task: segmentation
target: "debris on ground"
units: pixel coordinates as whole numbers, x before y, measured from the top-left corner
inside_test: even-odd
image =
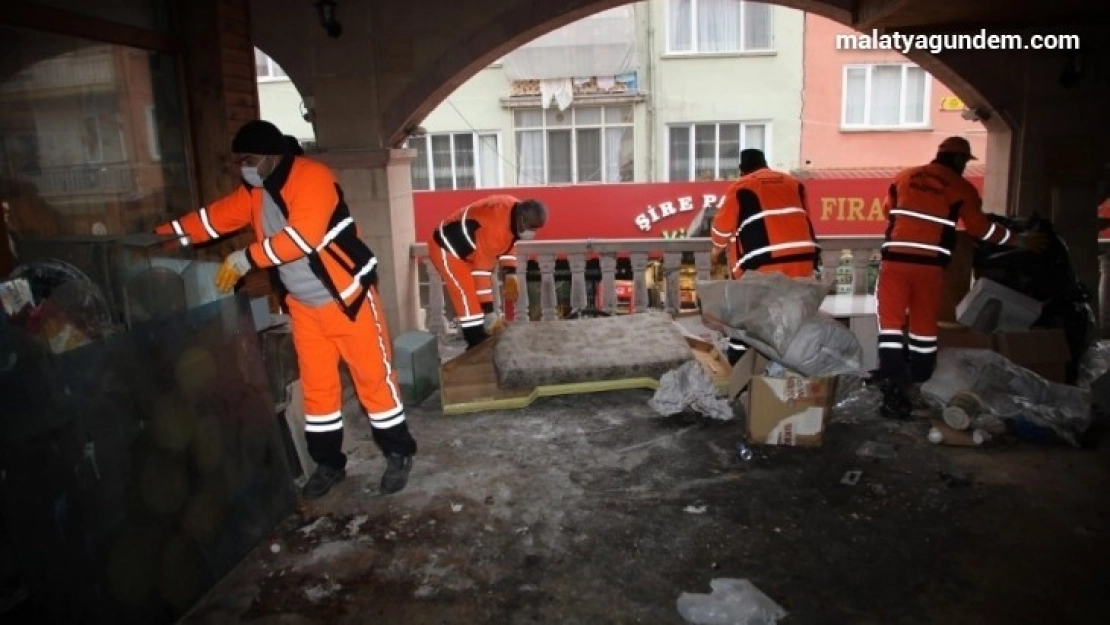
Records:
[[[659,382],[659,386],[652,398],[648,403],[651,408],[661,415],[668,416],[681,413],[687,409],[691,409],[707,417],[724,421],[732,420],[735,416],[732,407],[715,386],[713,381],[698,360],[692,360],[662,375]]]
[[[892,459],[897,458],[897,453],[895,449],[892,445],[868,440],[862,443],[855,452],[857,456],[881,459]]]
[[[779,605],[762,592],[747,579],[717,578],[710,581],[712,594],[682,593],[677,602],[677,608],[683,619],[694,625],[774,625],[788,613]]]
[[[851,486],[855,486],[859,481],[862,475],[862,471],[858,470],[848,470],[843,476],[840,481],[841,484]]]

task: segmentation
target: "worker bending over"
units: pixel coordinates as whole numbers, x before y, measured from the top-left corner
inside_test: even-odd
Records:
[[[725,251],[732,279],[739,279],[744,271],[778,272],[794,278],[812,278],[819,265],[820,251],[807,210],[804,186],[799,180],[785,173],[772,170],[768,167],[763,151],[756,149],[746,149],[740,152],[740,177],[728,190],[712,223],[711,234],[715,257]],[[730,337],[727,353],[730,364],[735,365],[748,349],[747,343]]]
[[[909,386],[929,380],[936,365],[938,320],[946,266],[950,261],[956,242],[958,221],[962,221],[968,234],[994,244],[1041,251],[1048,242],[1044,234],[1034,232],[1016,234],[987,218],[982,211],[982,201],[976,188],[962,176],[968,162],[974,159],[968,141],[961,137],[949,137],[940,144],[935,159],[927,165],[913,167],[900,172],[890,186],[883,210],[888,222],[882,249],[876,291],[879,369],[875,378],[884,394],[882,413],[889,418],[908,418],[913,409]]]
[[[515,301],[519,292],[515,247],[518,240],[530,240],[547,221],[547,208],[537,200],[520,200],[510,195],[493,195],[465,206],[442,221],[427,242],[429,257],[440,276],[455,310],[462,333],[469,349],[485,340],[503,324],[501,316],[494,312],[492,272],[500,265],[504,281],[503,298]]]
[[[252,226],[257,242],[229,254],[215,276],[219,291],[230,291],[243,275],[254,269],[276,269],[286,293],[283,304],[288,309],[304,394],[305,434],[310,455],[318,466],[303,488],[305,498],[319,498],[345,477],[346,455],[342,452],[343,426],[339,359],[346,361],[360,401],[369,418],[374,439],[386,457],[387,465],[380,483],[381,493],[394,493],[404,488],[418,446],[408,430],[397,375],[392,365],[392,347],[377,287],[377,258],[360,238],[333,172],[321,163],[292,153],[292,146],[274,125],[257,119],[244,125],[235,135],[231,147],[241,171],[241,183],[232,193],[200,209],[158,226],[157,233],[177,235],[182,245],[200,244]]]

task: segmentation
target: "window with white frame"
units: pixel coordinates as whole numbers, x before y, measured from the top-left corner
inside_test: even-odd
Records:
[[[846,65],[844,71],[842,118],[842,128],[851,129],[921,128],[928,125],[929,74],[914,64],[890,64]]]
[[[256,47],[254,51],[256,68],[256,76],[259,81],[264,81],[287,80],[288,77],[285,71],[275,61]]]
[[[436,134],[409,138],[408,147],[418,152],[412,166],[412,189],[417,190],[445,190],[501,187],[500,144],[498,133],[480,133],[467,132]]]
[[[746,0],[668,0],[668,27],[667,52],[673,54],[707,54],[765,52],[773,50],[772,9],[770,5]]]
[[[576,106],[562,111],[555,109],[517,109],[514,114],[517,160],[517,185],[604,182],[631,182],[634,178],[634,111],[632,105]]]
[[[723,122],[675,125],[669,127],[668,144],[670,165],[669,170],[669,181],[685,181],[730,179],[737,177],[741,150],[751,148],[763,150],[769,163],[772,159],[769,152],[771,125],[767,122]]]

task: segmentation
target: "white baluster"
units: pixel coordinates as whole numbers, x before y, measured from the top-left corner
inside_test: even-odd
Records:
[[[681,312],[681,284],[682,254],[678,252],[666,252],[663,258],[663,270],[666,286],[665,299],[665,310],[674,317]]]
[[[852,293],[855,295],[867,295],[867,278],[868,268],[870,263],[871,249],[861,249],[857,248],[851,250],[852,254],[852,268],[853,272]]]
[[[602,277],[602,283],[601,287],[602,295],[602,311],[609,314],[613,314],[616,309],[616,283],[615,279],[617,260],[615,255],[606,253],[601,255],[599,261]]]
[[[571,273],[570,307],[572,311],[580,311],[586,308],[588,300],[587,297],[585,270],[586,270],[586,258],[584,254],[580,253],[572,253],[568,255],[568,262]]]
[[[557,295],[554,272],[556,261],[555,255],[549,254],[537,255],[537,259],[541,274],[541,320],[546,321],[550,321],[556,318]]]
[[[633,310],[637,312],[643,312],[650,308],[646,282],[646,273],[648,262],[648,254],[638,252],[630,254],[630,263],[633,276]]]

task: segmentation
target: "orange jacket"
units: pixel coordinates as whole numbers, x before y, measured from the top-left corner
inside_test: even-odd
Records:
[[[712,223],[711,238],[716,251],[724,248],[735,240],[735,258],[729,258],[734,264],[733,270],[751,270],[782,263],[811,260],[816,268],[819,263],[819,250],[813,228],[808,216],[802,182],[787,174],[764,168],[742,177],[731,185]]]
[[[257,241],[246,248],[246,256],[254,268],[271,268],[306,257],[313,272],[348,316],[354,319],[370,286],[377,281],[377,260],[368,246],[360,240],[357,227],[343,198],[342,191],[329,168],[321,163],[302,157],[284,159],[265,181],[265,187],[284,213],[288,226],[267,238],[262,229],[263,189],[244,184],[228,195],[200,209],[156,227],[158,234],[177,234],[183,245],[204,243],[252,225]]]
[[[936,162],[907,169],[898,174],[891,185],[884,206],[884,214],[889,221],[882,249],[882,258],[886,260],[944,266],[949,263],[956,240],[957,221],[962,220],[968,233],[983,240],[1000,245],[1008,242],[1014,235],[1005,227],[989,220],[982,211],[982,203],[979,193],[971,183],[947,166]]]
[[[515,252],[516,236],[513,231],[512,209],[520,200],[510,195],[494,195],[474,202],[457,211],[442,221],[433,233],[432,240],[457,258],[470,264],[476,271],[492,271],[498,262],[509,273],[515,272],[517,260]]]

